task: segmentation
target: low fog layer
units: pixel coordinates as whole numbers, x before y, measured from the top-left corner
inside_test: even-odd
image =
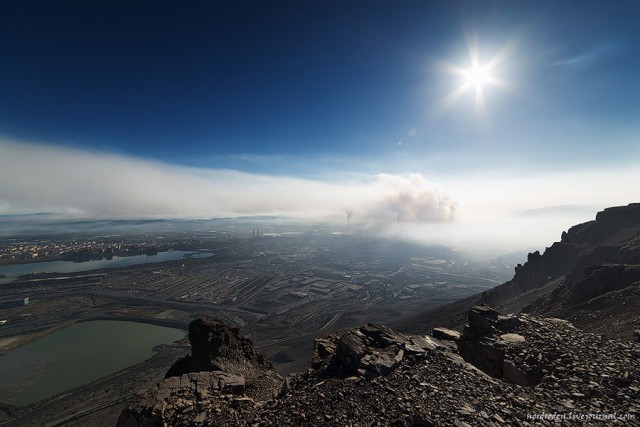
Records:
[[[325,181],[245,173],[237,171],[182,167],[117,154],[90,152],[58,146],[0,141],[0,214],[47,212],[82,218],[203,218],[269,215],[313,221],[330,221],[368,230],[386,236],[430,243],[441,243],[453,246],[469,245],[506,250],[548,244],[558,239],[561,232],[573,224],[591,219],[599,209],[612,205],[626,204],[634,201],[634,190],[628,181],[630,176],[640,177],[638,170],[563,172],[530,176],[438,176],[438,186],[419,173],[401,175],[380,173],[358,181],[346,182]]]
[[[259,175],[229,170],[216,170],[181,167],[119,155],[90,152],[44,145],[1,142],[0,175],[0,213],[27,212],[52,212],[92,218],[136,217],[201,218],[260,215],[276,215],[315,220],[333,219],[342,221],[349,211],[356,221],[380,223],[396,222],[451,221],[456,205],[446,192],[425,180],[420,174],[411,174],[406,177],[379,173],[368,182],[339,183],[315,181],[289,177]]]

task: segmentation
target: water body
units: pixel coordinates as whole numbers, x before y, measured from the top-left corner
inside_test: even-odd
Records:
[[[0,274],[8,278],[13,278],[21,275],[43,273],[67,273],[93,270],[109,268],[116,268],[139,264],[150,263],[155,263],[179,260],[187,257],[202,258],[214,255],[210,252],[176,251],[169,251],[165,252],[160,252],[154,255],[139,255],[123,257],[115,256],[111,259],[92,260],[83,262],[63,261],[52,261],[10,265],[0,267]]]
[[[154,354],[153,347],[160,344],[168,344],[184,338],[186,332],[182,330],[137,322],[123,321],[99,320],[78,323],[20,347],[0,357],[0,401],[20,406],[27,405],[88,383],[148,359]]]

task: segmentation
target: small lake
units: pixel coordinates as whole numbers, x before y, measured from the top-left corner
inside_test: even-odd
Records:
[[[212,252],[179,251],[168,251],[164,252],[160,252],[154,255],[138,255],[122,257],[115,256],[111,259],[92,260],[83,262],[63,261],[51,261],[0,266],[0,275],[4,275],[6,279],[13,278],[21,275],[43,273],[68,273],[101,269],[110,268],[117,268],[140,264],[151,263],[155,263],[179,260],[187,257],[196,258],[202,258],[212,256]]]
[[[27,405],[88,383],[148,359],[154,355],[153,347],[160,344],[170,344],[185,337],[187,331],[138,322],[109,320],[98,320],[78,323],[20,347],[0,357],[0,401],[20,406]]]

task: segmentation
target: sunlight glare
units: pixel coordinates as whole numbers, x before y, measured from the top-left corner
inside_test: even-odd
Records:
[[[440,72],[461,78],[458,85],[438,102],[437,107],[440,112],[444,113],[466,93],[472,92],[475,99],[476,114],[483,119],[487,119],[487,108],[486,91],[494,87],[501,90],[511,92],[512,83],[496,74],[498,66],[509,58],[515,47],[514,40],[510,41],[500,48],[498,52],[486,62],[481,62],[477,40],[473,38],[468,41],[469,58],[470,62],[467,69],[443,60],[438,61],[437,68]]]
[[[487,67],[483,67],[475,65],[470,69],[465,71],[465,86],[472,87],[477,89],[482,88],[485,84],[489,82],[490,78],[489,71]]]

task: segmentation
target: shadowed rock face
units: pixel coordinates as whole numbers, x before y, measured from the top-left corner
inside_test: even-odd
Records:
[[[607,264],[587,267],[584,272],[585,279],[569,285],[565,286],[566,292],[562,299],[564,307],[571,307],[588,301],[595,297],[630,286],[636,283],[640,282],[640,265],[614,264]]]
[[[640,203],[632,203],[627,206],[611,207],[599,212],[596,216],[596,222],[598,222],[607,225],[609,224],[615,227],[625,226],[628,227],[637,225],[640,217]]]
[[[606,209],[598,213],[595,220],[573,226],[541,254],[538,250],[528,255],[527,262],[516,267],[514,276],[510,281],[482,293],[412,317],[397,326],[403,332],[424,333],[440,325],[461,329],[465,323],[467,311],[479,303],[487,304],[500,311],[517,313],[522,312],[540,316],[562,318],[568,320],[585,331],[603,334],[611,338],[633,340],[633,330],[640,328],[640,280],[636,272],[640,265],[640,203]]]
[[[190,372],[233,369],[233,364],[240,362],[252,364],[270,369],[272,365],[263,355],[255,350],[250,339],[240,335],[238,328],[230,327],[216,318],[202,317],[193,321],[189,325],[189,338],[192,348]]]
[[[270,361],[254,348],[251,340],[239,334],[238,328],[231,327],[218,319],[210,317],[202,317],[190,322],[188,335],[192,350],[191,354],[180,359],[170,368],[162,382],[154,390],[147,390],[137,395],[132,405],[123,411],[118,422],[118,426],[161,426],[175,417],[177,413],[190,412],[196,409],[197,403],[222,396],[229,396],[228,403],[235,408],[245,407],[255,401],[271,400],[281,389],[283,380],[273,367]]]
[[[195,372],[208,371],[218,371],[227,372],[235,375],[248,376],[261,375],[262,372],[275,372],[272,363],[254,348],[251,340],[239,334],[239,329],[228,325],[218,319],[210,317],[201,317],[189,323],[189,340],[191,344],[191,354],[180,359],[170,368],[165,377],[167,378]]]
[[[493,305],[510,296],[529,289],[540,287],[559,276],[567,276],[571,283],[583,279],[585,268],[592,265],[612,263],[621,264],[632,264],[640,262],[640,240],[638,240],[640,227],[640,203],[634,203],[627,206],[608,208],[596,215],[596,220],[574,226],[564,233],[560,242],[556,242],[541,255],[538,251],[528,255],[527,264],[516,266],[514,279],[483,294],[483,302]]]

